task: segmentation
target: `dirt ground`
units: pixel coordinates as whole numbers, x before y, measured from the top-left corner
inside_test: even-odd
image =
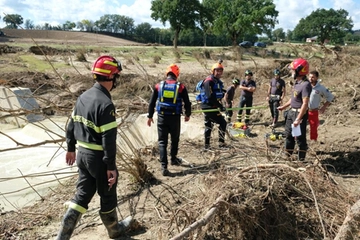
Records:
[[[217,132],[214,128],[212,143],[216,149],[209,152],[203,152],[203,139],[181,139],[179,155],[188,162],[181,166],[169,166],[171,176],[165,177],[161,176],[156,143],[139,150],[140,156],[154,178],[141,185],[136,184],[129,174],[121,173],[118,189],[119,197],[118,213],[122,217],[132,214],[137,222],[129,232],[119,239],[170,239],[203,218],[202,227],[197,227],[188,238],[175,238],[183,239],[334,239],[350,207],[360,198],[360,156],[359,85],[359,57],[348,48],[335,53],[328,49],[324,51],[317,47],[304,50],[322,52],[326,58],[309,58],[311,69],[319,70],[324,85],[330,89],[335,96],[335,101],[321,117],[318,142],[310,142],[306,162],[291,161],[283,155],[283,140],[270,141],[264,136],[272,131],[269,127],[270,113],[268,109],[257,109],[252,111],[251,122],[251,136],[244,138],[227,138],[226,142],[233,147],[227,151],[216,148]],[[69,69],[57,74],[25,71],[0,74],[0,85],[29,87],[35,94],[45,114],[69,115],[76,97],[93,84],[86,68],[78,63],[77,70]],[[76,178],[68,181],[45,197],[44,201],[36,203],[33,207],[21,209],[17,212],[1,213],[0,235],[2,239],[53,239],[56,235],[64,211],[62,204],[71,199],[75,190]],[[136,116],[147,111],[147,102],[151,93],[151,86],[163,78],[165,69],[171,61],[154,64],[143,64],[123,58],[124,70],[121,75],[120,84],[112,93],[119,114],[123,116]],[[266,97],[267,84],[274,68],[281,68],[289,93],[291,80],[284,64],[290,60],[284,57],[260,57],[245,53],[241,59],[235,57],[224,60],[225,71],[223,79],[227,87],[234,76],[242,77],[245,69],[252,69],[258,86],[254,98],[254,106],[266,106]],[[76,240],[107,239],[106,231],[99,218],[99,200],[96,195],[71,238]],[[201,62],[180,62],[181,80],[191,93],[198,81],[209,73]],[[199,113],[193,113],[190,122],[202,122],[204,117]],[[207,212],[215,207],[218,211],[212,218],[204,220]],[[88,62],[96,58],[96,53],[89,53]],[[354,230],[352,239],[360,239],[359,233]],[[224,55],[234,55],[234,50],[229,48]],[[217,56],[203,61],[213,64]],[[59,79],[65,72],[67,76],[65,81]],[[275,131],[283,131],[282,124]],[[238,91],[235,102],[237,106],[239,95]],[[0,60],[0,70],[5,65]],[[194,110],[199,108],[194,101]],[[8,56],[16,53],[4,53]]]

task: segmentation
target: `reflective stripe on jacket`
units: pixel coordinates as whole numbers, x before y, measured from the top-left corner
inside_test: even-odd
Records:
[[[67,128],[66,136],[66,140],[69,152],[75,152],[75,143],[84,148],[96,151],[103,151],[104,153],[103,161],[108,165],[108,169],[111,170],[115,169],[116,145],[117,125],[115,115],[115,108],[111,100],[111,96],[107,89],[96,82],[93,87],[86,91],[78,98],[70,121]]]
[[[158,100],[156,107],[156,109],[159,114],[168,115],[180,115],[182,110],[182,100],[179,94],[179,92],[180,82],[170,83],[165,82],[167,81],[161,81],[159,85]]]

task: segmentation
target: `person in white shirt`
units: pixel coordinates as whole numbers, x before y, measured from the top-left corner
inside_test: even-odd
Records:
[[[333,94],[327,89],[327,88],[320,84],[319,74],[318,71],[311,71],[309,74],[309,79],[312,86],[312,91],[310,95],[310,98],[308,108],[308,120],[310,127],[310,140],[312,140],[317,141],[318,135],[319,117],[319,113],[322,114],[325,112],[326,108],[330,105],[334,98]],[[326,102],[323,104],[321,108],[320,107],[322,98],[325,98]]]

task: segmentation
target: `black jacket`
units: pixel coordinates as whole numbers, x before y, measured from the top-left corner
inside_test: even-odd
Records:
[[[103,161],[107,164],[107,170],[116,170],[116,165],[115,161],[116,157],[116,145],[117,127],[115,115],[115,108],[111,100],[111,96],[108,90],[96,82],[93,87],[86,91],[78,98],[70,121],[67,128],[66,135],[66,140],[69,152],[74,152],[76,143],[80,146],[93,151],[104,151]]]
[[[189,99],[188,93],[186,87],[181,83],[180,82],[179,95],[181,97],[184,104],[185,114],[186,116],[190,117],[191,113],[191,103]],[[148,118],[152,118],[155,110],[156,103],[158,99],[158,95],[160,87],[160,85],[159,83],[155,85],[154,90],[151,97],[149,102],[148,113]],[[170,77],[168,77],[165,81],[168,83],[172,83],[176,82],[176,80]]]

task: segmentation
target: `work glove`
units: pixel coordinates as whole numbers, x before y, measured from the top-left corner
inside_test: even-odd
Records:
[[[219,108],[221,112],[225,112],[226,110],[227,109],[223,106],[220,106]]]

